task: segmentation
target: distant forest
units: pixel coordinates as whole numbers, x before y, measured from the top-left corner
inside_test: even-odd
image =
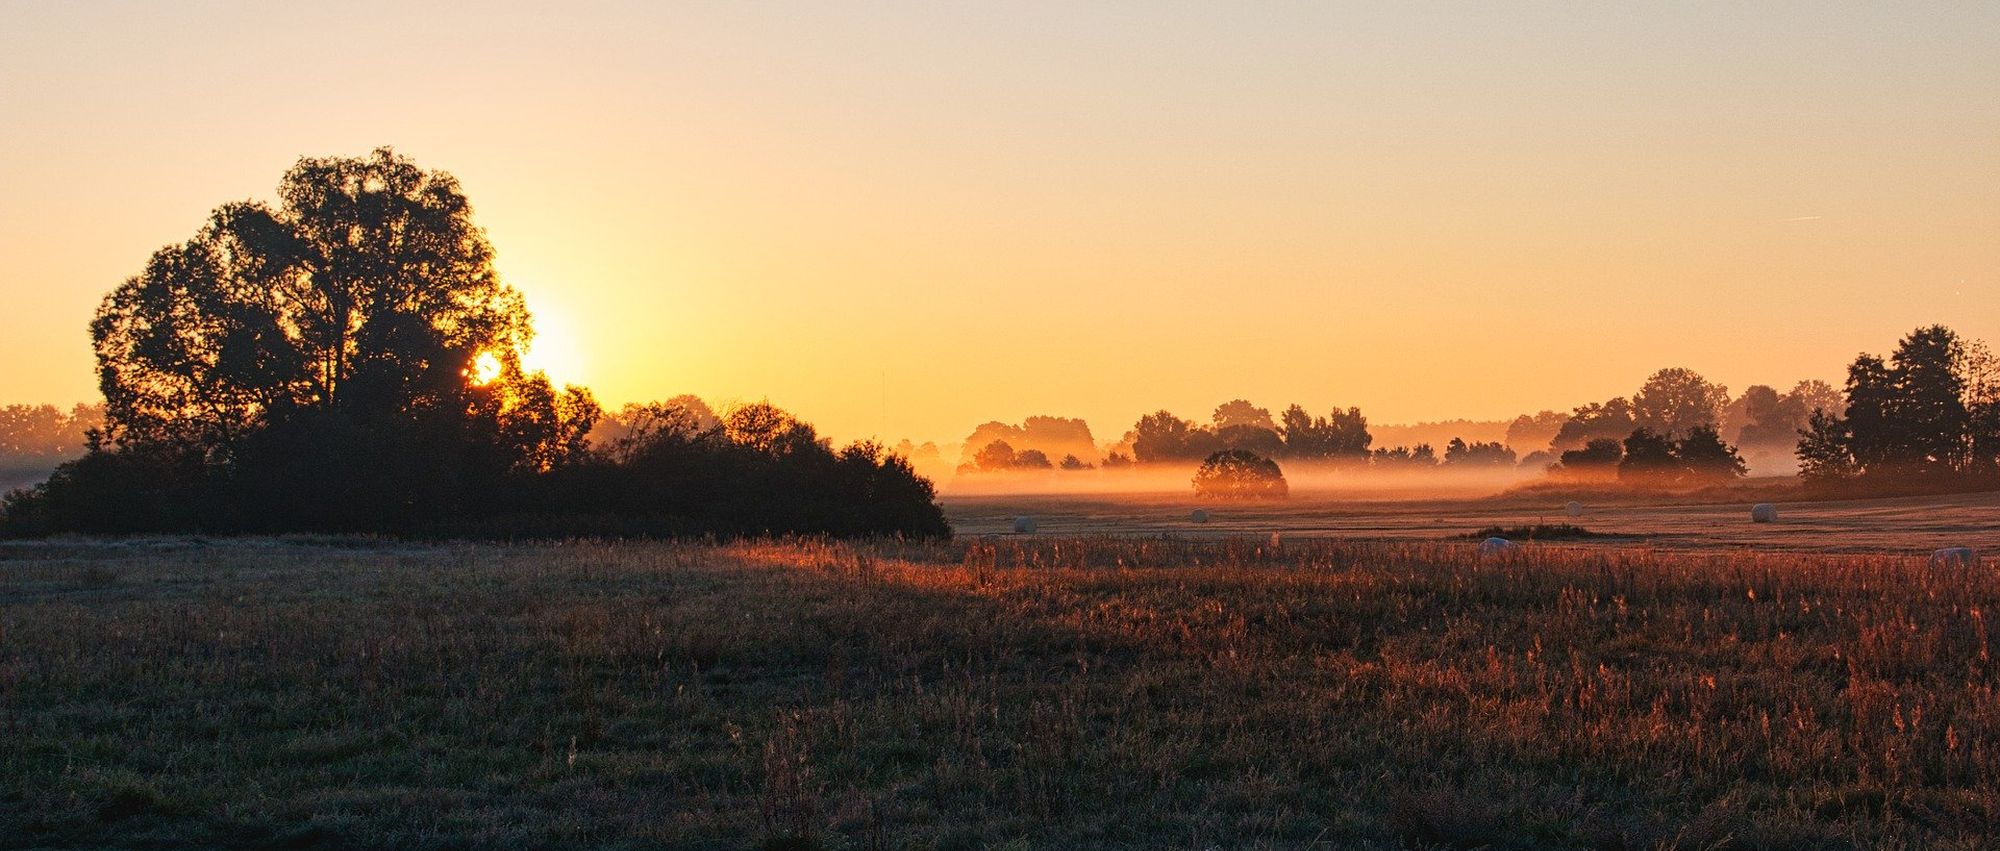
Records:
[[[1336,408],[1321,416],[1293,403],[1277,414],[1242,398],[1220,404],[1204,422],[1163,410],[1143,416],[1114,443],[1096,444],[1089,426],[1080,419],[1036,415],[1018,425],[989,421],[966,438],[956,474],[968,475],[1046,471],[1056,474],[1149,465],[1195,465],[1230,451],[1289,465],[1324,465],[1346,470],[1427,471],[1517,469],[1558,481],[1619,484],[1648,488],[1692,488],[1729,481],[1751,473],[1797,474],[1814,493],[1859,495],[2000,487],[2000,365],[1983,342],[1964,340],[1946,327],[1932,326],[1912,331],[1887,359],[1864,354],[1851,365],[1844,389],[1816,380],[1799,381],[1786,390],[1755,384],[1739,395],[1687,368],[1658,369],[1630,395],[1582,405],[1567,412],[1544,411],[1495,422],[1458,421],[1391,428],[1398,434],[1463,432],[1441,442],[1381,444],[1360,408]],[[906,440],[901,451],[935,464],[941,452],[933,445],[912,448]]]

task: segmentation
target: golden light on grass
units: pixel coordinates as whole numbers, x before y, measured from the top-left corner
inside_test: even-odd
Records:
[[[493,843],[546,848],[638,837],[691,846],[755,837],[766,847],[936,846],[940,837],[1017,838],[1024,847],[1067,847],[1114,830],[1138,847],[1198,834],[1219,847],[1982,847],[2000,803],[2000,678],[1984,613],[2000,603],[1993,574],[1932,565],[1920,556],[1721,552],[1527,545],[1501,559],[1480,559],[1473,543],[1005,536],[945,543],[762,541],[723,546],[663,542],[326,546],[323,541],[241,540],[170,549],[76,542],[14,552],[0,578],[8,735],[0,738],[0,788],[24,822],[87,844],[108,844],[141,823],[180,846],[220,846],[226,824],[174,814],[222,812],[258,825],[313,812],[334,844],[393,845],[414,820],[461,830],[451,814],[487,794]],[[591,811],[591,821],[547,817],[554,811]]]

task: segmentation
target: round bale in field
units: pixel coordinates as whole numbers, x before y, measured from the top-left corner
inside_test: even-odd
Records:
[[[1751,520],[1756,523],[1773,523],[1779,518],[1776,506],[1770,503],[1757,503],[1751,509]]]
[[[1013,531],[1018,534],[1031,534],[1035,532],[1037,527],[1035,519],[1029,516],[1017,516],[1013,522]]]
[[[1976,551],[1968,547],[1948,547],[1935,550],[1930,558],[1931,565],[1938,567],[1951,567],[1974,568],[1980,566],[1980,557]]]
[[[1571,501],[1566,504],[1565,509],[1566,514],[1570,517],[1580,517],[1584,511],[1584,507],[1579,501]]]
[[[1517,549],[1518,545],[1514,542],[1503,537],[1494,536],[1486,538],[1480,543],[1478,551],[1481,556],[1494,556],[1503,555]]]
[[[1204,509],[1194,509],[1190,515],[1190,520],[1194,523],[1200,524],[1208,522],[1209,518],[1208,512]]]

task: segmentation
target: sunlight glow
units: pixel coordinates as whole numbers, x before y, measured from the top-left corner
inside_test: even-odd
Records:
[[[475,384],[482,385],[489,383],[499,377],[502,370],[502,364],[498,357],[491,353],[482,353],[475,359],[471,376]]]
[[[589,384],[585,375],[585,360],[581,337],[563,313],[539,306],[534,311],[535,336],[522,353],[521,364],[526,373],[543,372],[557,386],[568,384]]]

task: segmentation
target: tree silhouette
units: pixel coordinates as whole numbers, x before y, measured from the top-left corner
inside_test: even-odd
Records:
[[[1468,443],[1461,438],[1453,438],[1447,445],[1443,461],[1445,465],[1461,467],[1496,466],[1513,466],[1517,460],[1515,452],[1503,444],[1496,442],[1476,442]]]
[[[1219,429],[1215,433],[1216,440],[1223,448],[1244,450],[1267,457],[1281,454],[1285,448],[1284,440],[1275,430],[1260,425],[1248,424],[1238,424]]]
[[[1695,426],[1716,424],[1728,399],[1727,388],[1709,382],[1697,373],[1683,368],[1666,368],[1658,371],[1648,378],[1640,390],[1632,399],[1632,408],[1635,425],[1669,438],[1685,435]]]
[[[1433,469],[1440,463],[1431,444],[1421,443],[1413,447],[1401,446],[1375,449],[1370,456],[1371,465],[1381,469]]]
[[[1505,444],[1518,451],[1531,452],[1548,448],[1570,418],[1569,414],[1545,410],[1536,414],[1520,416],[1510,423],[1505,435]]]
[[[441,172],[427,172],[384,147],[365,158],[303,159],[283,177],[276,209],[252,201],[224,205],[189,242],[157,251],[143,272],[108,295],[91,326],[112,442],[156,441],[223,455],[249,429],[305,411],[340,411],[359,421],[437,414],[462,418],[533,379],[519,373],[519,355],[533,335],[522,299],[492,271],[492,251],[455,179]],[[486,387],[467,380],[482,357],[498,372]]]
[[[1681,484],[1710,484],[1728,481],[1747,475],[1748,468],[1736,449],[1722,441],[1716,429],[1709,425],[1698,425],[1674,444],[1674,455],[1681,468]]]
[[[1251,427],[1274,431],[1277,427],[1268,409],[1258,407],[1246,400],[1238,399],[1219,405],[1214,411],[1212,417],[1214,429],[1218,432],[1234,427]]]
[[[975,469],[986,472],[992,472],[1014,468],[1016,455],[1012,445],[1002,440],[996,440],[981,448],[975,455],[973,463]]]
[[[1631,404],[1624,397],[1617,397],[1602,403],[1592,403],[1575,409],[1568,420],[1561,425],[1551,445],[1554,450],[1565,452],[1583,448],[1597,439],[1623,440],[1636,426]]]
[[[1161,410],[1143,417],[1135,424],[1132,444],[1135,458],[1141,462],[1183,461],[1203,458],[1217,450],[1218,442],[1214,433],[1165,410]]]
[[[762,532],[935,535],[948,533],[928,482],[875,443],[856,443],[835,453],[807,424],[765,403],[740,407],[719,420],[694,404],[630,409],[601,453],[588,438],[603,414],[587,391],[523,372],[520,357],[533,332],[522,298],[493,271],[492,251],[456,181],[381,148],[362,158],[301,159],[281,180],[276,207],[247,201],[221,206],[189,241],[156,251],[142,271],[106,296],[90,326],[106,406],[101,441],[34,489],[6,497],[0,532],[275,531],[520,534]]]
[[[1290,457],[1304,459],[1362,460],[1367,458],[1372,438],[1368,431],[1366,418],[1358,408],[1334,409],[1329,417],[1312,417],[1301,405],[1293,404],[1282,413],[1279,431],[1284,443],[1284,454]]]
[[[1582,448],[1565,451],[1560,454],[1558,471],[1565,477],[1579,479],[1594,479],[1609,478],[1615,475],[1625,455],[1622,440],[1601,437],[1592,439]]]
[[[1906,335],[1888,360],[1864,352],[1848,367],[1845,414],[1825,412],[1813,417],[1797,448],[1806,481],[1823,488],[1855,483],[1870,489],[1929,489],[1991,484],[2000,477],[2000,412],[1994,404],[1996,383],[1982,344],[1969,344],[1944,326],[1926,326]]]
[[[1288,495],[1288,487],[1281,470],[1274,461],[1244,450],[1222,450],[1207,456],[1193,478],[1193,487],[1197,496],[1228,499],[1280,499]]]
[[[1674,451],[1674,443],[1667,437],[1643,427],[1634,431],[1623,443],[1624,454],[1616,470],[1620,481],[1652,486],[1674,484],[1680,477],[1681,467]]]
[[[1807,428],[1803,432],[1796,451],[1800,462],[1800,476],[1807,486],[1822,490],[1833,489],[1853,481],[1860,471],[1850,450],[1850,436],[1847,424],[1842,418],[1821,409],[1810,415]]]

